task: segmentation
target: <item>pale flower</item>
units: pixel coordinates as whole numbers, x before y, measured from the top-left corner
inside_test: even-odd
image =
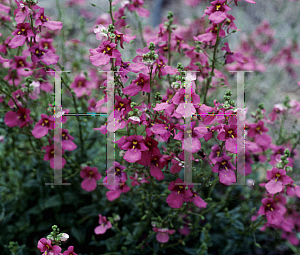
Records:
[[[96,33],[96,39],[98,40],[102,40],[105,36],[106,40],[108,38],[107,34],[108,32],[106,28],[104,27],[106,26],[104,26],[100,24],[99,26],[98,24],[98,27],[94,29],[94,33]]]

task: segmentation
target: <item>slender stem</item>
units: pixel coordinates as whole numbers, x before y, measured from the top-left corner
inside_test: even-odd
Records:
[[[282,135],[284,123],[286,119],[286,116],[284,112],[282,118],[282,119],[280,127],[279,136],[277,141],[276,142],[277,145],[281,143],[282,139]]]
[[[111,17],[112,23],[113,27],[115,22],[115,21],[113,17],[112,4],[112,0],[109,0],[110,4],[110,8],[109,12]]]
[[[64,66],[66,61],[65,48],[65,33],[64,26],[61,31],[62,35],[62,39],[61,37],[62,42],[61,46],[62,52],[62,58],[63,64]],[[58,0],[56,0],[56,4],[59,14],[59,21],[63,22],[62,21],[62,16],[63,18],[62,9],[61,7],[60,9],[60,3],[59,5],[60,1]]]
[[[216,58],[216,54],[219,42],[219,33],[222,23],[220,23],[218,27],[217,36],[215,45],[213,55],[212,68],[209,78],[207,80],[206,89],[205,87],[204,102],[202,103],[206,104],[207,95],[209,87],[210,84],[214,73]]]
[[[105,10],[102,8],[98,6],[97,5],[92,3],[91,5],[98,8],[107,13],[109,13],[109,11]]]
[[[142,44],[143,42],[143,47],[146,47],[147,45],[144,39],[143,34],[142,26],[139,18],[138,17],[137,13],[135,11],[134,13],[136,18],[138,22],[139,33],[140,33]]]
[[[152,75],[153,65],[151,65],[150,71],[149,76],[150,74],[150,91],[148,95],[148,105],[150,103],[150,99],[152,84]]]
[[[84,146],[83,139],[81,123],[79,119],[80,118],[76,118],[78,122],[79,128],[80,141],[81,147],[81,155],[84,159],[85,157]],[[73,94],[71,89],[67,84],[61,75],[61,80],[62,82],[68,89],[71,93],[72,94],[73,102],[75,107],[75,111],[77,115],[78,114],[78,110],[76,100],[74,94]]]
[[[16,102],[14,98],[8,93],[1,88],[0,87],[0,91],[4,93],[9,97],[12,99],[15,104],[15,105],[17,108],[18,110],[19,107]],[[1,76],[0,78],[1,80],[6,82]]]

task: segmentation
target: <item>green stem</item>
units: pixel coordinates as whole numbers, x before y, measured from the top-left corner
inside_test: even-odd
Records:
[[[114,25],[114,23],[115,21],[113,17],[112,4],[112,0],[109,0],[110,4],[110,8],[109,12],[111,17],[112,23],[113,27]]]
[[[149,76],[150,74],[150,91],[148,95],[148,105],[150,103],[150,99],[152,84],[152,75],[153,65],[151,65],[150,71]]]
[[[214,73],[216,58],[216,54],[219,42],[219,33],[222,23],[220,23],[218,27],[217,36],[215,45],[213,55],[212,68],[209,78],[207,80],[206,89],[205,87],[204,102],[202,103],[206,104],[207,95],[209,87],[210,84]]]
[[[144,39],[143,34],[142,26],[139,18],[138,17],[137,13],[135,11],[134,13],[136,18],[138,22],[139,33],[140,33],[142,44],[143,42],[143,47],[146,47],[147,45]]]
[[[61,31],[62,35],[62,39],[61,37],[62,42],[61,46],[62,52],[62,58],[63,64],[64,66],[66,62],[65,47],[65,33],[64,26]],[[59,21],[63,22],[62,21],[62,16],[63,18],[62,9],[63,8],[61,8],[59,3],[61,2],[58,0],[56,0],[56,4],[59,14]]]
[[[81,123],[79,119],[80,118],[76,118],[77,121],[79,126],[80,143],[81,145],[81,154],[82,158],[86,158],[84,150],[84,146],[83,139]],[[71,89],[67,84],[61,75],[61,80],[63,84],[67,87],[70,92],[71,92],[73,101],[75,107],[75,111],[77,115],[78,114],[78,110],[76,100],[74,94]]]
[[[276,142],[277,146],[278,145],[282,143],[282,135],[284,123],[286,119],[286,116],[284,112],[282,118],[282,119],[280,127],[279,136]]]

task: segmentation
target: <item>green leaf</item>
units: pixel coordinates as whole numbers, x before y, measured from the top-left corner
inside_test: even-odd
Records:
[[[91,204],[93,205],[88,205],[80,208],[77,212],[82,215],[87,216],[98,216],[99,214],[99,210],[98,212],[97,205],[95,204]]]
[[[80,227],[76,228],[74,225],[72,228],[71,226],[71,235],[73,235],[76,240],[81,244],[83,244],[85,240],[86,233],[86,229],[84,228],[78,228]]]
[[[261,248],[261,245],[259,243],[255,243],[255,246],[259,248]]]
[[[197,253],[196,249],[186,247],[182,247],[180,248],[183,252],[184,250],[184,254],[188,254],[193,255],[197,254]]]
[[[45,201],[44,205],[44,209],[58,207],[62,206],[61,205],[61,201],[59,196],[58,194],[53,196],[52,196]]]
[[[244,226],[242,222],[237,220],[233,222],[233,226],[237,229],[243,231],[244,230]]]

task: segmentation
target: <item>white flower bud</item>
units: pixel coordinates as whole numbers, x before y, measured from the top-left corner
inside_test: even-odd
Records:
[[[62,233],[60,239],[62,241],[67,241],[65,240],[69,239],[69,235],[65,233]]]

